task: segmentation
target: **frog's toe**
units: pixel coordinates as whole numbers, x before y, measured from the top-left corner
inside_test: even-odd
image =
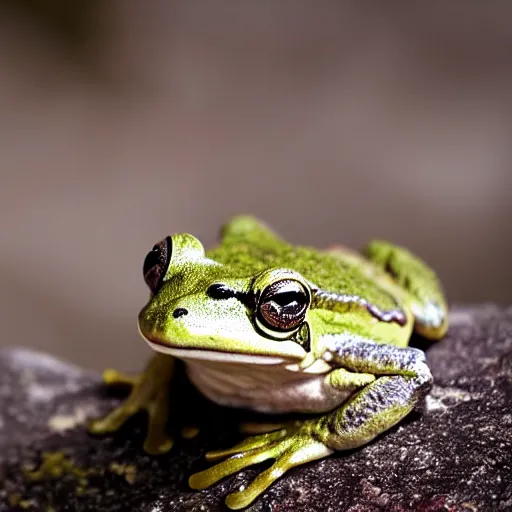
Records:
[[[292,468],[305,463],[325,457],[331,454],[332,450],[328,449],[323,443],[308,438],[304,439],[297,438],[294,443],[285,450],[271,467],[261,473],[252,481],[248,487],[240,491],[229,494],[226,499],[226,504],[230,509],[239,510],[249,505],[273,483],[287,471]]]
[[[109,386],[134,386],[140,381],[140,377],[135,376],[131,376],[113,369],[106,369],[103,373],[102,378],[104,383]]]
[[[150,454],[156,455],[165,453],[171,449],[174,444],[172,438],[166,433],[166,426],[168,415],[168,405],[167,398],[165,395],[164,399],[155,402],[151,402],[146,408],[149,418],[147,435],[144,444],[144,450]]]
[[[93,434],[103,434],[115,432],[132,416],[138,411],[132,404],[127,404],[125,403],[112,411],[105,417],[93,420],[89,424],[88,431]]]
[[[213,461],[244,452],[247,452],[262,447],[267,446],[283,438],[287,435],[287,431],[284,429],[281,430],[247,438],[229,449],[219,450],[207,452],[205,456],[208,461]]]
[[[216,465],[203,471],[193,474],[189,479],[189,484],[191,488],[198,490],[207,488],[224,478],[241,470],[269,459],[278,457],[284,451],[288,448],[292,441],[291,438],[283,441],[278,441],[262,447],[239,453]]]
[[[163,454],[167,452],[173,447],[174,443],[173,439],[165,433],[165,429],[154,429],[149,432],[144,443],[144,450],[149,454],[154,455],[158,455]]]

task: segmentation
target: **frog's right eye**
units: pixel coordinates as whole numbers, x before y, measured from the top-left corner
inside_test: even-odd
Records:
[[[257,308],[256,320],[260,329],[275,338],[279,338],[284,339],[290,336],[300,328],[305,318],[310,302],[310,294],[301,283],[293,279],[281,279],[268,286],[262,291]]]
[[[144,261],[143,270],[144,279],[153,294],[157,292],[161,286],[168,269],[172,251],[172,241],[171,237],[168,237],[155,245],[152,250],[147,255]]]

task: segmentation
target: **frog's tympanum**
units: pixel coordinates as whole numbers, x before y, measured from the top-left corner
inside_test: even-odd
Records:
[[[142,375],[130,379],[112,370],[105,372],[106,383],[130,382],[133,386],[130,396],[119,408],[91,425],[93,433],[115,432],[127,418],[144,409],[148,414],[148,431],[144,449],[151,453],[161,453],[170,449],[173,441],[167,436],[168,401],[175,358],[184,361],[189,379],[202,394],[220,405],[273,413],[310,413],[305,420],[286,423],[278,429],[248,438],[232,448],[208,453],[208,460],[221,462],[190,477],[189,484],[193,489],[205,489],[227,476],[268,459],[275,459],[273,465],[259,474],[245,489],[228,495],[225,502],[232,509],[244,508],[290,468],[366,444],[404,418],[430,389],[433,379],[422,351],[407,346],[413,330],[430,339],[439,339],[447,331],[447,305],[435,273],[424,263],[405,249],[383,241],[372,241],[361,254],[339,247],[324,251],[289,244],[252,217],[236,217],[223,228],[220,245],[206,253],[200,241],[189,234],[174,234],[159,242],[146,257],[142,272],[152,295],[137,317],[141,337],[157,352]]]

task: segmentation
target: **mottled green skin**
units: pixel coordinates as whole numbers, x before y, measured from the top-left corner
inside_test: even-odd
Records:
[[[223,231],[221,244],[216,248],[207,252],[207,256],[227,266],[240,276],[247,276],[272,267],[283,267],[290,268],[299,272],[308,280],[317,284],[320,288],[340,293],[349,293],[356,292],[367,297],[373,302],[378,302],[382,305],[392,307],[393,303],[389,299],[376,284],[366,279],[359,270],[331,254],[308,247],[294,246],[285,242],[260,223],[251,218],[241,217],[230,223]]]
[[[207,256],[225,265],[238,276],[250,276],[269,268],[289,268],[298,272],[309,281],[315,284],[321,289],[342,294],[357,294],[384,309],[391,309],[397,305],[392,297],[375,282],[367,279],[362,270],[353,264],[335,255],[308,247],[289,245],[260,223],[251,218],[241,217],[232,222],[224,229],[221,244],[216,248],[207,252]]]
[[[406,346],[413,327],[412,305],[418,304],[421,312],[434,303],[434,309],[438,314],[433,325],[422,323],[424,333],[434,338],[443,334],[446,328],[446,308],[437,280],[432,272],[419,260],[403,249],[395,250],[391,254],[398,252],[410,289],[400,287],[376,265],[346,250],[328,252],[287,244],[261,223],[250,217],[238,217],[224,228],[221,245],[205,254],[199,241],[189,234],[173,235],[173,254],[166,278],[159,292],[139,314],[139,325],[146,339],[171,347],[209,349],[240,353],[290,356],[289,348],[295,353],[289,344],[269,343],[267,338],[258,336],[243,304],[236,301],[218,301],[207,297],[206,291],[212,283],[222,283],[237,291],[244,292],[253,291],[255,277],[270,269],[289,269],[298,273],[298,277],[319,289],[341,295],[359,297],[384,311],[399,309],[404,313],[406,321],[403,325],[393,322],[380,321],[365,308],[353,301],[333,303],[320,300],[314,301],[308,314],[315,356],[321,357],[321,336],[349,331],[383,343]],[[187,318],[176,321],[171,315],[176,308],[184,308],[191,313]],[[415,270],[412,274],[406,271],[411,267]],[[378,247],[389,248],[383,242]]]
[[[254,377],[254,386],[268,384],[268,375],[275,375],[275,385],[268,387],[268,400],[294,407],[293,376],[321,387],[320,397],[311,395],[297,400],[296,410],[307,410],[301,406],[311,399],[312,409],[322,413],[316,418],[285,425],[273,432],[249,438],[234,448],[209,454],[211,460],[232,456],[207,470],[192,476],[189,482],[194,489],[205,488],[226,476],[268,458],[277,459],[273,466],[259,475],[246,490],[229,495],[226,501],[230,509],[244,508],[282,474],[293,466],[327,456],[335,450],[344,450],[363,445],[402,419],[430,388],[432,378],[421,351],[406,348],[413,327],[431,339],[439,339],[447,330],[447,309],[441,288],[435,274],[420,260],[406,250],[385,242],[372,242],[365,251],[365,257],[340,247],[325,251],[289,245],[252,217],[237,217],[224,227],[220,245],[206,253],[198,240],[187,234],[172,235],[172,256],[162,284],[139,314],[139,330],[150,346],[167,355],[157,355],[142,375],[131,382],[134,386],[128,401],[108,416],[92,425],[93,433],[112,432],[138,410],[145,409],[149,415],[149,429],[145,449],[159,454],[173,446],[165,431],[166,409],[174,356],[192,365],[199,389],[203,371],[212,372],[214,380],[225,374],[236,395],[236,375]],[[300,283],[310,300],[301,329],[290,333],[278,332],[258,324],[257,303],[264,289],[284,280]],[[212,283],[229,287],[233,296],[219,299],[207,292]],[[130,379],[110,370],[105,376],[108,383]],[[210,398],[226,403],[212,386]]]

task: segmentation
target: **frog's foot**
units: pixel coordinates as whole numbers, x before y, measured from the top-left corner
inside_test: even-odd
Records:
[[[233,493],[227,496],[226,503],[229,508],[237,510],[248,506],[276,480],[293,467],[331,455],[333,451],[312,436],[311,422],[296,422],[286,428],[273,432],[248,438],[230,449],[210,452],[206,456],[208,460],[215,460],[229,456],[229,458],[208,469],[192,475],[189,480],[190,487],[194,489],[204,489],[211,486],[221,479],[253,465],[269,459],[275,459],[275,463],[268,469],[259,474],[245,489]]]
[[[171,357],[158,354],[153,357],[145,371],[137,377],[130,377],[113,370],[106,370],[102,378],[107,385],[128,385],[133,386],[130,395],[124,402],[105,417],[92,421],[89,427],[89,431],[94,434],[104,434],[117,431],[127,420],[141,411],[146,411],[148,415],[148,429],[144,447],[145,451],[152,454],[160,454],[168,451],[173,447],[173,442],[166,432],[166,426],[169,410],[168,394],[170,389],[170,381],[173,374],[174,362]]]

